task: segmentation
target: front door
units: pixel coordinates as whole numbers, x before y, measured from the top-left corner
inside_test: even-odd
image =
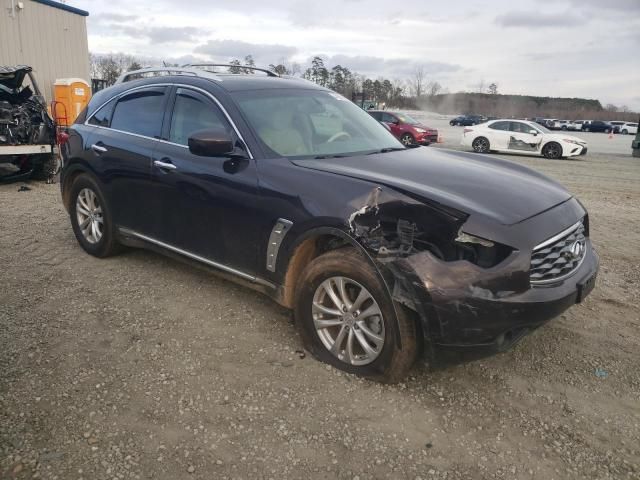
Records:
[[[176,87],[170,102],[170,115],[163,131],[163,141],[159,142],[153,153],[152,171],[156,221],[154,238],[186,252],[247,273],[255,273],[258,247],[256,217],[260,204],[259,199],[256,166],[253,158],[203,157],[192,154],[188,147],[188,136],[197,131],[217,127],[225,128],[235,141],[239,141],[233,128],[220,108],[208,94],[186,87]]]
[[[510,124],[510,131],[508,149],[510,150],[526,152],[537,152],[540,148],[543,136],[543,134],[525,123],[512,121]],[[530,132],[536,130],[536,135]]]

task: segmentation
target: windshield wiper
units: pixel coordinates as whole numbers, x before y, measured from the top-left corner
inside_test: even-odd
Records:
[[[334,154],[330,155],[319,155],[312,158],[317,159],[322,159],[339,158],[343,158],[347,157],[347,155],[337,154]]]
[[[387,147],[389,148],[384,148],[377,150],[371,152],[366,155],[370,155],[375,154],[387,153],[395,151],[399,151],[406,150],[406,148],[404,147]]]

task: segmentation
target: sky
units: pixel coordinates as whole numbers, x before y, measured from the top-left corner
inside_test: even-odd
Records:
[[[423,67],[429,81],[437,81],[450,91],[477,91],[480,85],[498,84],[499,93],[591,98],[640,111],[640,0],[499,0],[440,2],[417,0],[236,0],[223,2],[207,0],[67,0],[67,4],[89,11],[88,23],[89,47],[93,53],[127,53],[151,62],[162,60],[183,63],[199,60],[225,62],[251,54],[258,65],[296,62],[306,66],[314,55],[321,55],[329,68],[337,64],[374,78],[408,79],[417,67]]]

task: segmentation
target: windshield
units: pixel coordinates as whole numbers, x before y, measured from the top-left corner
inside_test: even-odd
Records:
[[[401,143],[383,126],[371,116],[341,95],[321,90],[309,89],[272,89],[268,90],[234,92],[233,95],[245,117],[256,133],[270,157],[308,158],[346,156],[390,149],[404,149]]]
[[[400,113],[395,113],[396,116],[404,123],[410,124],[413,125],[417,125],[421,123],[417,120],[406,114]]]

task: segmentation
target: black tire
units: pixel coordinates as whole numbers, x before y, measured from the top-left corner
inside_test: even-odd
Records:
[[[562,147],[559,143],[555,142],[549,142],[543,146],[542,151],[541,149],[542,154],[545,158],[552,159],[558,159],[562,157]]]
[[[400,137],[400,141],[405,145],[411,145],[415,143],[415,140],[413,136],[409,133],[405,133]]]
[[[81,247],[88,253],[94,256],[102,258],[116,254],[121,249],[115,237],[115,231],[110,210],[99,185],[95,179],[87,174],[82,174],[75,178],[71,186],[70,193],[69,215],[72,227],[77,240]],[[97,201],[97,206],[101,208],[102,226],[102,232],[101,236],[97,241],[93,242],[86,238],[80,227],[77,209],[78,205],[78,197],[82,191],[88,189],[94,193]]]
[[[627,135],[628,134],[628,130],[626,129],[624,129],[620,132],[624,135]]]
[[[31,156],[30,162],[32,162],[33,168],[31,176],[34,180],[48,180],[54,176],[58,171],[58,162],[56,156],[53,154],[40,154]]]
[[[489,153],[490,151],[490,144],[489,140],[485,137],[480,136],[473,140],[472,145],[473,150],[477,153]]]
[[[584,131],[587,132],[591,131],[590,130],[589,127],[584,127]]]
[[[604,133],[609,134],[611,131],[609,128],[605,128]]]
[[[395,310],[386,288],[374,269],[362,255],[353,248],[342,248],[324,254],[316,258],[305,268],[297,285],[295,296],[295,315],[296,323],[305,347],[314,357],[343,371],[365,377],[384,383],[394,383],[403,379],[414,363],[418,349],[417,331],[415,320],[397,304]],[[352,365],[334,355],[322,341],[314,324],[312,308],[315,293],[327,279],[338,276],[347,278],[366,288],[379,307],[382,317],[381,322],[384,328],[384,341],[377,357],[367,365]],[[397,343],[398,334],[403,348],[398,348]]]
[[[564,124],[561,128],[561,130],[566,131],[568,129],[566,125],[565,127]]]

